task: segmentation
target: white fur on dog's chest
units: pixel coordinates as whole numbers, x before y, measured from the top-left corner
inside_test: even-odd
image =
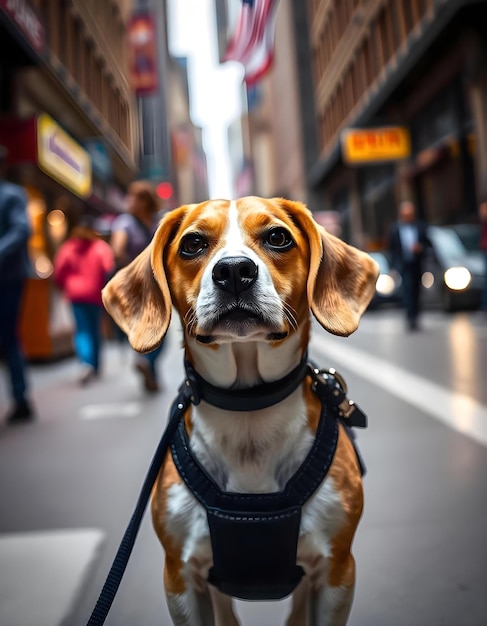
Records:
[[[286,401],[262,410],[250,412],[231,412],[208,406],[203,403],[194,408],[193,432],[191,438],[192,448],[200,461],[217,482],[222,490],[247,493],[263,493],[281,490],[311,447],[313,437],[307,426],[306,408],[302,399],[301,390],[296,390]]]

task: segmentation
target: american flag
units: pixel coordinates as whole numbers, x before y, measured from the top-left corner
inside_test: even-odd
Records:
[[[244,67],[245,72],[244,79],[247,85],[251,86],[260,80],[272,65],[274,53],[274,42],[277,8],[280,0],[243,0],[234,36],[230,41],[225,54],[225,59],[240,62]]]

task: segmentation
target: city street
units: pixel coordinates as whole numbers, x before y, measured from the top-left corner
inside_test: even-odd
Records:
[[[330,336],[316,327],[310,357],[322,367],[335,367],[347,380],[350,396],[369,416],[369,429],[357,432],[359,445],[367,467],[364,515],[353,546],[358,569],[356,594],[349,626],[485,626],[487,622],[487,392],[487,318],[478,312],[447,315],[433,311],[422,314],[420,332],[407,333],[401,310],[384,309],[367,312],[358,331],[348,339]],[[133,509],[151,459],[165,425],[168,407],[182,378],[181,330],[173,323],[160,365],[164,391],[147,397],[132,366],[133,355],[128,347],[110,343],[105,347],[103,376],[88,387],[78,386],[75,358],[50,364],[28,366],[37,421],[13,427],[0,422],[0,626],[84,626],[95,603]],[[163,552],[153,532],[148,510],[119,592],[106,623],[111,626],[170,626],[162,584]],[[275,603],[237,603],[242,623],[251,626],[282,626],[289,600]],[[0,416],[8,411],[5,372],[0,368]]]

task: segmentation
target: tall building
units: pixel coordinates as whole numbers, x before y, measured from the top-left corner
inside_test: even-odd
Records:
[[[72,323],[70,313],[51,280],[55,253],[78,215],[85,212],[107,217],[123,210],[125,187],[137,174],[138,121],[135,101],[128,80],[127,44],[127,22],[131,8],[131,0],[24,0],[23,2],[0,2],[0,142],[9,149],[9,176],[25,187],[29,200],[28,208],[33,231],[30,248],[34,274],[28,285],[22,322],[22,337],[28,358],[53,358],[71,350]]]
[[[204,201],[208,199],[208,187],[206,157],[203,147],[201,128],[194,126],[190,116],[190,101],[187,66],[187,59],[172,57],[168,66],[168,82],[170,95],[168,99],[168,120],[171,145],[171,158],[173,174],[174,196],[172,200],[172,205],[179,205]]]
[[[313,114],[315,139],[314,158],[308,164],[308,183],[315,202],[339,213],[345,234],[357,244],[370,247],[382,247],[388,225],[395,215],[398,202],[405,198],[415,201],[421,215],[433,224],[475,220],[478,201],[487,195],[487,70],[486,46],[487,3],[456,0],[307,0],[307,28],[295,33],[302,48],[307,37],[311,63],[302,67],[304,79],[310,72],[313,91],[312,108],[302,97],[301,107]],[[349,128],[379,129],[388,126],[404,128],[410,136],[411,154],[397,161],[365,161],[353,166],[345,160],[341,144],[343,130]],[[367,137],[373,155],[379,135],[371,133]],[[295,11],[299,11],[300,0],[293,0]]]
[[[235,197],[245,196],[255,194],[257,190],[256,181],[256,172],[262,174],[263,170],[256,167],[256,159],[253,154],[255,147],[251,143],[253,138],[250,126],[252,122],[252,112],[260,99],[258,88],[248,92],[243,84],[239,95],[241,113],[229,125],[227,131],[228,156],[230,163],[233,193]],[[233,36],[237,27],[240,9],[240,3],[229,0],[214,0],[218,59],[220,63],[224,63],[226,51],[230,40]]]
[[[281,0],[278,10],[272,70],[248,92],[248,120],[242,127],[248,130],[248,141],[254,192],[264,195],[278,193],[303,200],[329,224],[333,224],[344,239],[364,248],[383,248],[389,224],[395,218],[397,205],[404,198],[416,202],[420,215],[432,223],[442,224],[477,220],[477,204],[487,196],[487,1],[458,0]],[[367,132],[353,134],[355,145],[361,147],[353,162],[343,148],[345,132],[355,129]],[[384,141],[391,144],[387,153],[383,152]]]
[[[308,86],[308,97],[303,91],[303,46],[304,50],[304,64],[310,65],[306,16],[306,8],[303,3],[297,3],[297,11],[292,0],[281,0],[278,7],[274,47],[274,58],[270,69],[253,85],[243,89],[242,117],[234,122],[229,130],[230,157],[235,172],[235,189],[237,195],[285,196],[296,200],[309,201],[310,191],[307,182],[307,162],[311,168],[312,160],[308,158],[310,141],[303,141],[303,130],[310,126],[309,102],[313,95],[312,88]],[[222,63],[230,40],[237,31],[239,3],[230,3],[225,0],[215,0],[219,56]],[[304,39],[298,38],[298,30],[304,22]],[[240,141],[235,140],[238,127],[241,135]],[[302,102],[308,102],[306,110],[302,109]],[[304,16],[299,16],[299,9]]]
[[[303,139],[303,125],[307,122],[301,118],[301,100],[299,78],[302,68],[299,59],[299,42],[294,33],[297,25],[291,0],[281,0],[279,4],[275,33],[273,66],[267,76],[253,89],[259,93],[258,103],[254,108],[254,123],[251,127],[253,131],[253,145],[259,145],[267,137],[270,145],[267,151],[267,169],[270,173],[269,185],[258,184],[259,194],[268,195],[280,195],[305,202],[309,201],[306,179],[305,146]],[[265,117],[266,123],[254,124],[261,116]],[[256,170],[261,170],[263,165],[256,165]]]
[[[165,0],[133,0],[133,16],[141,16],[154,26],[155,48],[149,61],[155,65],[154,83],[150,89],[136,90],[140,121],[140,131],[141,137],[139,159],[142,177],[151,181],[156,185],[163,183],[172,185],[174,181],[174,173],[172,163],[171,144],[169,122],[169,101],[170,93],[169,89],[171,60],[168,48],[167,19],[167,9]]]

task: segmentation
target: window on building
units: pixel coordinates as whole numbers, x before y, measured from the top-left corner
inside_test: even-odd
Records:
[[[59,58],[59,42],[58,15],[56,0],[46,0],[45,7],[45,13],[47,21],[48,40],[49,46],[53,53]]]
[[[315,90],[318,85],[320,80],[319,55],[319,48],[314,47],[312,51],[312,65],[313,77],[315,88]]]
[[[103,116],[105,120],[109,122],[109,109],[110,91],[110,87],[109,80],[104,72],[102,72],[101,91],[101,104],[102,106],[101,111]]]
[[[372,84],[374,77],[374,73],[372,59],[372,54],[370,42],[370,38],[367,38],[364,42],[363,47],[363,51],[365,70],[366,83],[368,87]]]
[[[145,118],[152,119],[153,114],[151,110],[153,103],[152,99],[146,98],[141,99],[142,130],[142,144],[143,154],[146,156],[150,156],[155,154],[155,135],[153,126],[151,124],[143,123]]]
[[[113,93],[113,97],[110,109],[110,123],[112,127],[118,135],[120,132],[120,108],[119,104],[121,100],[121,95],[119,90],[115,89]]]
[[[400,12],[400,6],[397,1],[393,1],[389,3],[390,13],[390,22],[392,42],[393,50],[397,52],[406,37],[402,35],[401,22],[402,18]]]
[[[369,37],[370,49],[371,67],[372,83],[377,78],[384,65],[382,45],[381,45],[379,29],[377,21],[371,22],[370,31],[370,39]]]
[[[338,42],[338,31],[336,11],[332,11],[329,18],[329,27],[328,31],[329,31],[330,42],[334,50]]]
[[[354,104],[356,104],[361,98],[366,90],[364,58],[363,51],[363,46],[358,52],[354,60],[353,65],[352,73],[354,89]]]
[[[420,18],[422,18],[427,15],[428,11],[428,7],[429,3],[428,0],[416,0],[417,10]]]
[[[80,63],[81,41],[81,25],[80,21],[69,14],[67,22],[67,40],[68,38],[67,47],[67,67],[72,77],[79,83],[80,81]]]
[[[57,55],[60,61],[67,67],[68,65],[68,40],[67,33],[69,28],[68,21],[68,15],[67,0],[60,0],[58,7],[58,15],[56,27],[58,32],[57,39]]]
[[[440,142],[448,136],[457,136],[460,131],[460,123],[456,101],[455,87],[453,86],[445,89],[432,100],[411,122],[411,130],[413,146],[415,153],[419,152]]]
[[[128,146],[130,142],[130,123],[129,106],[126,100],[124,98],[123,102],[122,113],[122,136],[124,143]]]
[[[391,16],[388,5],[386,4],[379,13],[378,20],[378,27],[380,35],[380,41],[383,53],[383,62],[385,66],[394,54],[394,44],[392,36],[392,29]]]
[[[407,36],[413,28],[415,23],[412,6],[411,0],[400,0],[401,13],[404,31]]]
[[[326,69],[328,61],[326,50],[326,47],[324,39],[324,31],[320,38],[318,50],[319,50],[319,78],[321,79]]]
[[[85,94],[89,95],[89,78],[90,48],[86,39],[82,36],[80,43],[80,84]]]
[[[344,9],[346,26],[348,26],[355,8],[353,0],[345,0],[344,3]]]
[[[98,59],[95,61],[94,74],[94,85],[93,100],[100,113],[104,112],[103,111],[103,79],[104,81],[103,72],[101,63]]]
[[[86,67],[87,71],[86,76],[87,77],[86,86],[87,87],[86,92],[90,100],[95,104],[96,78],[96,63],[94,46],[92,42],[87,43],[87,63]]]
[[[350,66],[346,73],[344,83],[344,88],[345,96],[343,116],[345,119],[353,108],[354,104],[354,94],[353,83],[352,66]]]
[[[336,17],[336,22],[337,34],[339,40],[342,36],[346,27],[346,22],[345,5],[344,0],[335,0],[334,10]]]

